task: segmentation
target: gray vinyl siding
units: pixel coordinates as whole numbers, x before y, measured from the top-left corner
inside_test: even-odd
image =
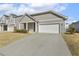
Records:
[[[37,20],[42,20],[51,19],[54,18],[52,19],[58,18],[58,17],[52,14],[41,14],[43,15],[32,16],[33,18]]]
[[[66,31],[65,26],[65,22],[63,20],[63,23],[60,23],[60,31],[61,33],[65,33]]]
[[[21,18],[23,19],[19,22],[22,23],[34,22],[33,20],[26,16],[23,18]]]
[[[38,22],[39,20],[38,25],[41,24],[59,24],[59,28],[60,26],[59,30],[61,33],[65,32],[65,23],[63,19],[56,16],[52,14],[44,14],[46,15],[42,14],[44,15],[33,16]],[[36,30],[37,30],[37,29],[36,28]]]

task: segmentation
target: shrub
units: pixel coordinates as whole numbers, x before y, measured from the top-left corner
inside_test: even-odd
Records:
[[[70,27],[69,30],[70,34],[74,34],[76,31],[74,27]]]
[[[76,31],[76,33],[79,33],[79,31]]]
[[[15,29],[14,32],[19,33],[28,33],[28,31],[24,29]]]

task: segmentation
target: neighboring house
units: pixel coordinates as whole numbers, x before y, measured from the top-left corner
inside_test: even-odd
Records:
[[[69,25],[69,27],[74,27],[77,33],[78,31],[79,33],[79,21],[78,21],[76,22],[75,22]]]
[[[15,15],[11,14],[10,16],[6,15],[3,15],[0,20],[0,31],[13,31],[14,25],[15,24],[14,21]]]
[[[42,12],[34,14],[29,15],[27,14],[22,15],[18,16],[17,16],[13,14],[8,15],[10,16],[5,15],[1,18],[0,25],[0,31],[14,31],[14,27],[16,27],[18,29],[25,29],[31,32],[35,32],[46,33],[64,33],[65,31],[65,20],[68,18],[60,14],[55,12],[56,11],[45,11],[47,12]]]

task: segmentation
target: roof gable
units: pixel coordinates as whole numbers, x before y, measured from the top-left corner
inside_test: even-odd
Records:
[[[33,17],[26,13],[25,13],[20,20],[20,23],[25,17],[26,19],[25,20],[29,21],[29,20],[37,22]]]
[[[67,19],[67,16],[65,16],[54,11],[45,11],[47,12],[42,12],[34,14],[31,14],[31,16],[36,16],[46,14],[52,14],[60,18],[64,18],[62,19],[65,20]]]
[[[31,18],[26,15],[23,15],[21,19],[20,18],[20,23],[25,23],[26,21],[26,23],[34,20],[30,19]]]

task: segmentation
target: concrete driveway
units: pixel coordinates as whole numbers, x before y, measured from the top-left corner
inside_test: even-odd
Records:
[[[35,33],[27,37],[24,37],[23,39],[10,44],[11,45],[7,45],[7,46],[0,49],[0,53],[1,55],[10,56],[70,56],[71,54],[64,40],[61,35],[57,34],[47,34],[39,33]]]

